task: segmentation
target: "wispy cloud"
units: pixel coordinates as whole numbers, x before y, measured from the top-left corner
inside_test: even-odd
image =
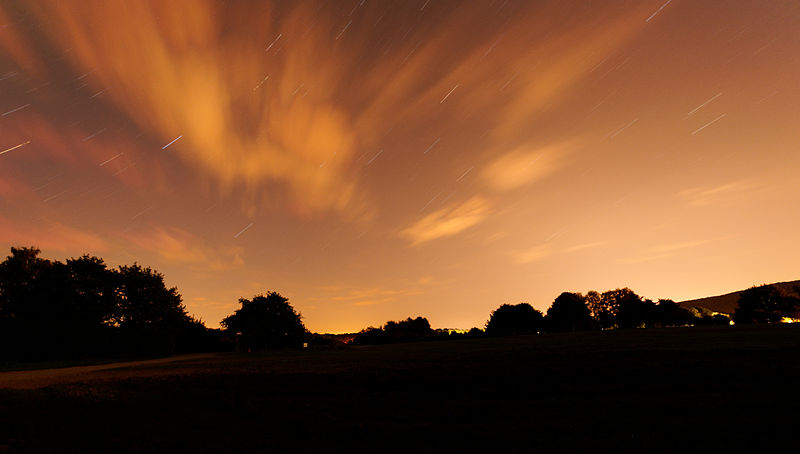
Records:
[[[664,253],[660,254],[640,255],[637,256],[627,257],[619,259],[618,262],[624,264],[635,264],[649,262],[654,261],[665,258],[673,257],[676,254],[670,253]]]
[[[489,164],[483,171],[483,176],[485,180],[492,189],[498,191],[508,191],[540,180],[550,175],[562,167],[565,163],[569,147],[562,145],[552,145],[545,147],[537,148],[523,147],[502,155]]]
[[[223,270],[243,266],[244,262],[242,257],[244,249],[240,247],[216,247],[206,246],[204,242],[194,234],[175,227],[152,227],[142,232],[125,234],[125,239],[142,249],[156,253],[164,260],[168,262],[184,264],[196,269]]]
[[[648,262],[676,256],[682,251],[692,249],[712,242],[721,240],[728,237],[718,238],[684,241],[680,241],[656,245],[642,250],[640,254],[633,256],[620,259],[619,263],[632,264]]]
[[[596,241],[598,242],[593,242],[575,245],[567,248],[566,251],[570,253],[599,247],[608,244],[608,241]]]
[[[678,251],[683,249],[687,249],[702,245],[710,242],[712,240],[697,240],[693,241],[684,241],[671,243],[661,244],[647,249],[648,252],[657,253],[665,253]]]
[[[443,208],[426,216],[400,232],[401,236],[411,241],[412,245],[418,245],[436,239],[456,235],[479,223],[489,214],[490,206],[487,198],[476,196],[462,203]]]
[[[679,195],[686,200],[690,206],[704,206],[713,205],[734,198],[739,198],[746,193],[757,189],[761,186],[748,181],[740,180],[716,186],[706,186],[687,189],[680,192]]]
[[[512,253],[515,259],[517,264],[527,264],[540,261],[552,255],[553,249],[549,243],[545,243],[520,251],[516,251]]]
[[[3,243],[15,246],[32,246],[39,247],[46,255],[48,251],[65,251],[80,254],[86,253],[95,254],[109,250],[109,243],[104,239],[94,233],[60,223],[48,221],[43,219],[34,224],[22,224],[0,217],[0,237]]]
[[[400,298],[409,296],[418,295],[423,293],[423,287],[432,283],[432,279],[428,277],[423,277],[415,283],[405,287],[386,287],[378,286],[363,288],[349,288],[338,286],[323,287],[324,292],[330,296],[313,298],[313,300],[327,300],[354,306],[370,306],[388,303],[396,301]]]

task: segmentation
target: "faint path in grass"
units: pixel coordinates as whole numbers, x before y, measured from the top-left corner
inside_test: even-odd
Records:
[[[161,375],[170,369],[158,368],[149,368],[154,366],[177,365],[176,362],[187,366],[194,362],[218,358],[225,354],[215,353],[202,353],[182,355],[146,360],[126,361],[84,366],[80,366],[46,369],[0,372],[0,389],[33,389],[45,387],[53,384],[98,379],[113,379],[120,374],[112,373],[125,370],[124,376],[130,376],[131,368],[140,369],[140,372],[149,371],[154,375]],[[163,373],[154,373],[159,370]]]

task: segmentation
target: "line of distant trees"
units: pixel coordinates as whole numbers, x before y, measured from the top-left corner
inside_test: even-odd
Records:
[[[503,305],[492,313],[486,327],[487,335],[496,336],[519,334],[548,333],[605,329],[620,329],[666,327],[701,325],[730,325],[730,318],[723,314],[704,313],[695,308],[689,309],[680,306],[672,300],[661,299],[656,302],[643,298],[627,287],[599,293],[593,290],[585,294],[565,292],[558,296],[544,314],[525,303],[514,305]]]
[[[772,323],[800,319],[800,288],[795,288],[795,295],[785,293],[773,285],[761,285],[743,291],[733,315],[714,312],[700,307],[685,308],[670,299],[660,299],[656,302],[642,297],[629,288],[614,289],[602,293],[591,291],[585,294],[565,292],[558,296],[544,314],[527,303],[513,305],[503,304],[491,313],[484,330],[473,328],[467,332],[455,332],[451,330],[432,330],[427,319],[420,317],[397,322],[390,321],[380,328],[370,327],[358,333],[353,340],[352,344],[377,344],[463,337],[501,336],[616,329],[729,325],[734,321],[741,324],[754,323]]]
[[[662,299],[657,302],[642,298],[629,288],[622,288],[599,293],[593,290],[585,294],[565,292],[558,296],[544,314],[527,303],[503,304],[491,313],[484,330],[473,328],[467,332],[454,332],[450,330],[433,330],[426,319],[420,317],[399,322],[390,321],[380,328],[370,327],[358,333],[352,343],[357,344],[372,344],[465,337],[491,337],[515,335],[582,331],[588,330],[686,326],[697,325],[729,325],[731,320],[728,316],[694,308],[690,309],[682,308],[672,300]]]
[[[176,287],[167,288],[162,273],[137,264],[109,268],[101,258],[86,255],[61,262],[41,258],[39,248],[11,248],[11,253],[0,265],[0,361],[19,361],[107,357],[153,356],[177,353],[233,350],[250,351],[343,343],[333,337],[309,333],[288,300],[275,291],[238,300],[242,307],[221,321],[222,329],[210,329],[187,312]],[[527,303],[513,305],[503,304],[491,313],[484,329],[475,327],[468,331],[433,329],[425,317],[386,322],[382,327],[369,327],[352,336],[349,343],[357,345],[450,339],[598,330],[731,324],[731,316],[698,308],[684,308],[671,300],[661,299],[656,302],[643,298],[627,287],[599,293],[593,290],[585,294],[565,292],[558,296],[544,314]],[[790,295],[773,285],[762,285],[743,291],[732,319],[737,323],[771,323],[800,319],[800,288]]]

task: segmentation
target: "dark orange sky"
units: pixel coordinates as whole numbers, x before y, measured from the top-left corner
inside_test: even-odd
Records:
[[[560,292],[629,287],[647,297],[680,300],[727,292],[766,282],[797,279],[800,248],[800,4],[792,1],[450,1],[244,2],[2,1],[0,14],[0,247],[38,245],[46,258],[62,259],[87,253],[104,257],[111,266],[137,262],[155,267],[183,294],[187,309],[213,327],[238,306],[237,299],[274,289],[288,297],[313,332],[347,332],[410,316],[425,315],[435,327],[467,328],[484,324],[491,310],[504,303],[528,302],[544,311]]]

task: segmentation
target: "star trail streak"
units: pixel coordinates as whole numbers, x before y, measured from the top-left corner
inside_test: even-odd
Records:
[[[15,150],[24,146],[31,143],[30,141],[27,141],[25,142],[9,148],[0,152],[0,155],[2,155],[11,151]]]

